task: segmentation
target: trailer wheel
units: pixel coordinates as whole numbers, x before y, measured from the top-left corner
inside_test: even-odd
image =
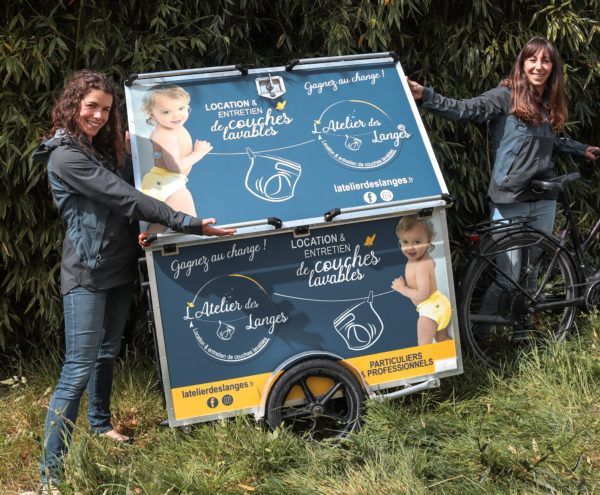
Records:
[[[283,373],[273,387],[268,397],[266,415],[267,422],[272,429],[281,426],[288,427],[295,433],[306,434],[313,439],[334,438],[342,438],[358,427],[360,418],[364,410],[364,391],[355,376],[346,368],[337,362],[325,359],[314,359],[299,363]]]

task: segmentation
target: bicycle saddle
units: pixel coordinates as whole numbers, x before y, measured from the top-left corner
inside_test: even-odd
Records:
[[[577,172],[573,172],[562,176],[555,177],[550,179],[542,180],[536,180],[538,179],[531,180],[530,184],[533,190],[544,191],[563,192],[566,186],[570,183],[576,180],[580,179],[581,175]]]

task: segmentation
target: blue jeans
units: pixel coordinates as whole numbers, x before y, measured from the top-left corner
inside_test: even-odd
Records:
[[[539,200],[539,201],[508,204],[492,204],[491,220],[498,220],[520,216],[537,217],[536,221],[526,224],[547,234],[551,234],[553,230],[556,211],[556,200]]]
[[[556,210],[556,200],[541,200],[533,202],[519,203],[500,205],[492,205],[492,220],[500,220],[519,216],[536,217],[536,220],[527,223],[527,225],[548,234],[553,232]],[[512,273],[513,279],[518,280],[521,264],[521,250],[512,250],[503,255],[499,255],[497,262],[504,273]],[[507,280],[499,279],[501,285],[503,281],[508,284]]]
[[[536,221],[528,222],[527,225],[547,234],[553,233],[556,210],[556,200],[541,200],[533,202],[526,202],[510,204],[492,204],[491,220],[498,220],[507,219],[521,216],[536,217]],[[496,282],[489,287],[484,296],[481,312],[485,314],[497,314],[501,311],[500,304],[502,295],[514,287],[503,276],[497,275]],[[512,275],[512,279],[516,281],[519,279],[521,264],[521,249],[516,249],[496,256],[496,262],[501,272],[507,275]],[[535,285],[536,277],[534,273],[526,282]],[[535,256],[535,248],[530,248],[531,256]]]
[[[42,482],[58,482],[62,476],[63,466],[63,458],[66,453],[78,412],[80,400],[87,386],[88,394],[88,419],[91,430],[98,433],[103,433],[111,430],[110,415],[110,397],[112,385],[114,360],[118,354],[133,294],[133,284],[128,284],[102,291],[93,292],[81,287],[73,289],[63,297],[65,332],[65,359],[59,380],[50,402],[46,419],[41,470]]]

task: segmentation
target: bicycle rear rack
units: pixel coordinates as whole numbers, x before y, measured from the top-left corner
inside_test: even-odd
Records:
[[[510,233],[518,231],[528,227],[528,223],[535,221],[537,217],[518,216],[518,217],[483,222],[476,224],[470,225],[465,228],[465,237],[472,241],[477,241],[482,236]]]

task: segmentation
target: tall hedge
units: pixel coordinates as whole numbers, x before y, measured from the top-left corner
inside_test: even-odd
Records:
[[[0,22],[0,107],[2,127],[0,134],[0,348],[6,356],[20,348],[59,341],[61,316],[58,282],[62,230],[47,187],[44,168],[31,164],[30,155],[40,135],[48,129],[50,107],[65,78],[76,69],[91,68],[108,73],[120,84],[129,73],[241,63],[261,67],[279,65],[294,58],[395,50],[408,74],[448,96],[463,97],[479,93],[496,85],[508,72],[521,45],[534,34],[542,34],[556,43],[565,63],[571,111],[568,132],[584,142],[600,144],[600,2],[596,0],[558,0],[540,4],[526,0],[190,0],[73,0],[53,2],[13,0],[2,3]],[[449,187],[457,202],[450,215],[453,245],[458,265],[462,260],[460,227],[486,215],[485,192],[490,170],[486,126],[455,125],[426,114],[426,125]],[[557,162],[559,169],[581,167],[585,180],[579,183],[575,201],[585,220],[598,216],[598,168],[562,159]]]

